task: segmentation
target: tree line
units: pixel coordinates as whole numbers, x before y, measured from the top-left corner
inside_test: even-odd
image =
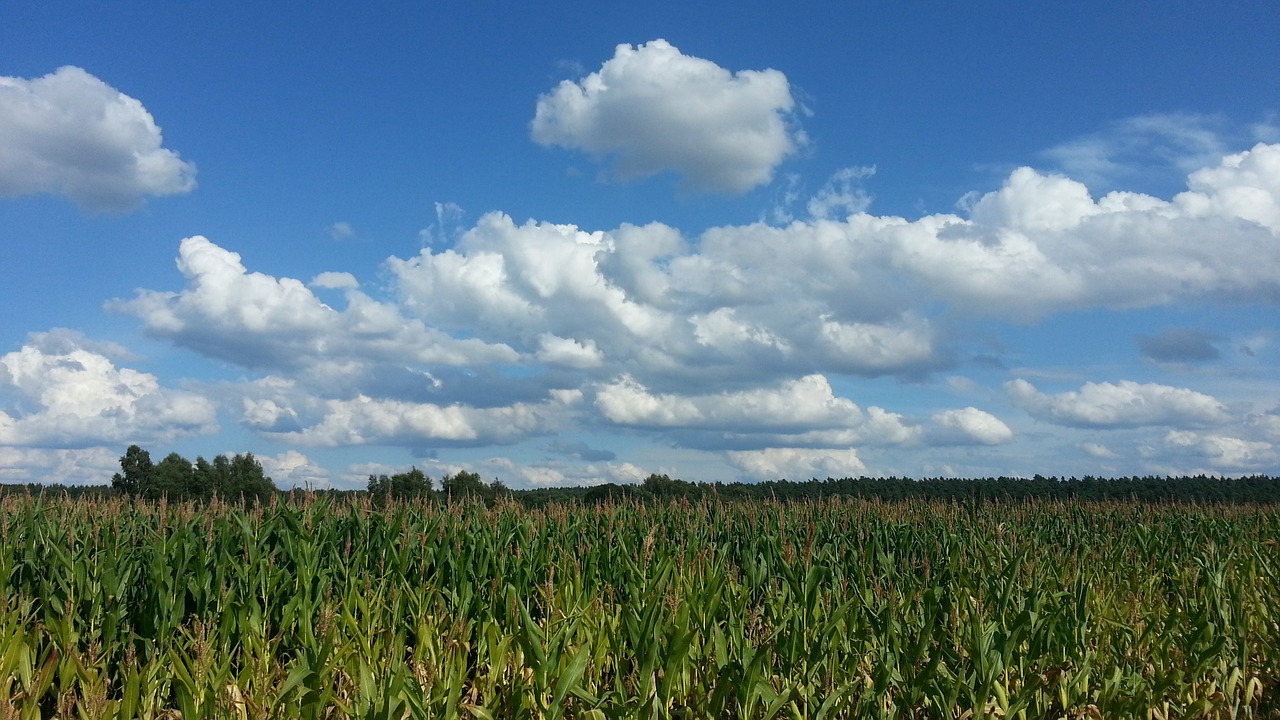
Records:
[[[482,501],[491,506],[500,501],[513,501],[534,509],[554,503],[595,504],[633,502],[769,501],[796,502],[841,497],[893,502],[923,499],[962,502],[1019,502],[1033,500],[1094,502],[1127,501],[1157,503],[1280,504],[1280,477],[1254,475],[1232,478],[1200,474],[1192,476],[1066,477],[1055,476],[962,478],[850,477],[794,481],[783,479],[754,483],[694,482],[655,473],[636,484],[606,483],[592,486],[510,489],[498,478],[486,484],[477,472],[461,471],[441,477],[438,485],[420,469],[414,467],[401,473],[369,475],[365,489],[316,491],[333,497],[366,495],[379,505],[389,500]],[[194,463],[173,452],[155,464],[145,449],[132,444],[120,458],[121,472],[113,475],[110,486],[56,486],[56,491],[73,495],[98,495],[113,491],[144,499],[201,500],[217,496],[225,499],[264,500],[280,492],[251,453],[215,457],[211,462],[199,456]],[[0,491],[42,491],[55,486],[0,486]]]
[[[1280,504],[1280,477],[1255,475],[1233,478],[1205,475],[1186,476],[1074,477],[1055,476],[962,478],[852,477],[792,481],[784,479],[755,483],[693,482],[654,473],[637,485],[606,483],[589,487],[516,490],[513,498],[530,507],[559,502],[593,504],[617,502],[723,501],[763,501],[800,502],[840,497],[890,502],[928,500],[983,503],[1040,500],[1071,502],[1104,502],[1127,501],[1157,504],[1182,503],[1255,504]]]

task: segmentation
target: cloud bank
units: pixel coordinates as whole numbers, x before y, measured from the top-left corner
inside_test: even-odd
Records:
[[[1189,388],[1124,379],[1049,394],[1016,375],[983,402],[1005,402],[1002,408],[935,407],[919,412],[861,404],[836,388],[852,377],[890,376],[917,382],[956,364],[964,341],[956,329],[978,320],[1035,319],[1082,309],[1114,310],[1204,300],[1274,302],[1280,295],[1280,257],[1273,252],[1280,229],[1280,146],[1259,145],[1189,174],[1187,190],[1169,199],[1115,192],[1096,199],[1076,180],[1023,168],[1012,172],[1000,188],[969,201],[967,212],[908,219],[856,210],[839,219],[827,209],[805,220],[714,227],[693,238],[661,223],[596,230],[487,213],[450,244],[434,244],[409,257],[386,259],[387,297],[374,298],[351,273],[334,270],[305,281],[251,271],[239,255],[199,235],[181,241],[177,265],[186,285],[177,291],[143,290],[108,307],[138,317],[148,334],[258,375],[220,390],[244,428],[281,442],[319,449],[388,444],[427,453],[434,447],[506,446],[559,432],[641,434],[692,452],[712,452],[746,477],[863,472],[870,452],[886,448],[985,448],[1016,443],[1021,435],[1013,413],[1076,431],[1160,429],[1188,433],[1150,441],[1218,467],[1255,467],[1276,442],[1240,425],[1241,416],[1216,397]],[[605,477],[627,476],[612,447],[545,446],[554,453],[531,484],[580,477],[571,461],[590,463]],[[1211,337],[1193,330],[1174,329],[1137,340],[1146,357],[1164,362],[1213,359]],[[1071,440],[1101,461],[1115,460],[1113,446],[1087,436]],[[39,412],[20,421],[34,428]]]

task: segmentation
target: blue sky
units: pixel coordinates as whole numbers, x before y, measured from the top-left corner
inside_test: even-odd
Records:
[[[0,31],[0,481],[105,483],[129,443],[189,457],[253,451],[280,486],[361,487],[370,474],[420,467],[433,477],[467,468],[518,488],[637,481],[654,472],[705,481],[868,475],[1280,474],[1280,47],[1275,3],[914,4],[801,2],[756,9],[736,3],[674,3],[612,9],[596,3],[522,4],[154,3],[1,3]]]

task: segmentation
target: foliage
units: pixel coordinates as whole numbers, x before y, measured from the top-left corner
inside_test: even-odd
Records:
[[[432,481],[418,468],[414,467],[409,471],[388,476],[384,475],[370,475],[367,487],[368,492],[376,501],[383,502],[391,498],[402,500],[430,496],[432,492]]]
[[[176,453],[171,453],[157,464],[152,463],[149,452],[136,445],[130,445],[120,460],[122,472],[113,476],[112,487],[123,494],[148,500],[168,499],[172,501],[195,500],[207,500],[214,496],[245,501],[263,501],[276,493],[276,488],[252,453],[238,454],[229,460],[225,455],[216,456],[211,464],[200,456],[194,464]]]
[[[0,717],[185,718],[1089,718],[1280,717],[1280,508],[1028,502],[1005,504],[830,499],[806,502],[557,505],[533,512],[515,504],[392,502],[379,511],[366,496],[341,501],[302,494],[253,506],[54,498],[9,493],[0,501]]]
[[[452,502],[464,501],[469,498],[478,497],[482,498],[486,496],[488,489],[477,472],[461,471],[452,475],[446,475],[442,480],[442,493]]]

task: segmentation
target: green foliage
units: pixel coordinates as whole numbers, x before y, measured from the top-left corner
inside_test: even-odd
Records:
[[[452,475],[446,475],[442,480],[442,493],[452,502],[460,502],[472,498],[485,498],[489,493],[479,474],[467,471],[461,471]]]
[[[141,495],[154,484],[154,466],[147,451],[136,445],[130,445],[127,449],[125,455],[120,458],[122,473],[113,474],[112,487],[129,495],[134,496]]]
[[[148,452],[136,445],[130,445],[120,460],[122,472],[113,475],[112,488],[126,495],[147,500],[167,499],[171,501],[196,500],[207,500],[215,496],[246,502],[265,501],[278,491],[252,453],[238,454],[229,459],[224,455],[218,455],[211,464],[201,457],[193,464],[178,454],[172,452],[157,464],[152,463]]]
[[[385,475],[370,475],[366,491],[378,501],[382,502],[388,499],[404,500],[413,498],[426,497],[432,495],[432,481],[419,468],[413,467],[410,471],[389,476]]]

